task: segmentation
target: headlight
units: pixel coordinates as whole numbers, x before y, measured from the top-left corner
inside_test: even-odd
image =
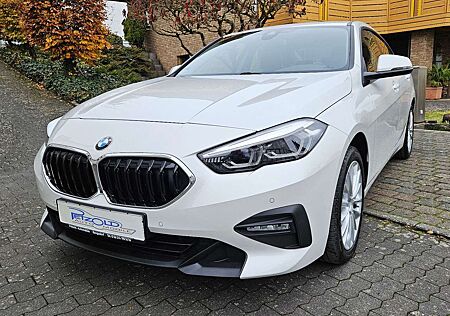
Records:
[[[261,167],[267,165],[291,161],[299,159],[307,155],[316,145],[326,130],[327,125],[314,119],[301,119],[280,125],[233,142],[218,147],[198,155],[201,160],[211,169],[216,172],[221,174],[252,171]]]

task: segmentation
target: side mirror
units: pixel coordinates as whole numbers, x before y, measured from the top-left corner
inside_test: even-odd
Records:
[[[181,66],[182,65],[179,65],[172,67],[169,72],[168,75],[170,75],[176,72]]]
[[[364,76],[364,85],[368,84],[372,81],[379,79],[399,76],[411,74],[413,70],[412,64],[409,58],[401,56],[395,55],[381,55],[378,60],[377,72],[365,72],[363,76]]]

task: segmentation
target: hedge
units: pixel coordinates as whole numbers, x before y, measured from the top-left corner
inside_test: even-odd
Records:
[[[61,61],[52,61],[49,56],[41,52],[38,52],[36,58],[32,58],[26,51],[18,47],[8,46],[4,48],[0,48],[0,58],[32,80],[41,85],[46,89],[54,93],[63,99],[80,103],[92,98],[103,93],[122,86],[156,77],[157,73],[154,68],[153,64],[144,51],[137,48],[128,48],[115,46],[115,48],[105,51],[103,57],[98,61],[96,66],[89,66],[81,63],[77,68],[75,74],[67,74]]]

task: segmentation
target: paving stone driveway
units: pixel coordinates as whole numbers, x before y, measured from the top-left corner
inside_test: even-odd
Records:
[[[299,315],[404,315],[410,312],[414,315],[447,315],[450,310],[450,251],[448,239],[428,235],[400,225],[366,216],[356,256],[346,265],[337,267],[318,262],[298,272],[283,276],[253,280],[222,279],[186,276],[175,270],[160,269],[131,264],[90,253],[51,239],[39,230],[38,223],[43,210],[35,189],[31,166],[34,154],[44,139],[45,123],[68,109],[67,105],[35,89],[0,62],[0,215],[0,315],[54,315],[58,314],[81,315],[204,315],[239,315],[248,313],[262,315],[292,314]],[[427,155],[427,151],[419,151],[409,163],[392,162],[371,194],[372,208],[380,204],[379,211],[386,210],[401,217],[408,212],[430,214],[419,209],[422,200],[431,199],[438,210],[436,218],[442,218],[436,225],[449,225],[443,211],[448,210],[448,200],[441,198],[448,189],[443,182],[433,182],[438,178],[436,171],[449,172],[448,165],[439,164],[440,155]],[[443,136],[420,133],[417,142],[428,143],[440,150],[433,140]],[[426,168],[423,172],[416,171],[418,166]],[[409,196],[420,197],[411,202]],[[429,162],[421,161],[427,157],[432,157]],[[403,181],[409,185],[400,185],[397,180]],[[415,190],[404,192],[400,188]],[[418,175],[409,177],[409,172]]]
[[[373,215],[403,223],[428,231],[432,231],[450,238],[450,133],[433,131],[417,130],[413,155],[406,161],[392,160],[383,171],[370,191],[366,201],[366,212]]]

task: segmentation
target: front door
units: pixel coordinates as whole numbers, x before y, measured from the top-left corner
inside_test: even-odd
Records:
[[[401,92],[400,81],[400,77],[380,79],[373,81],[364,88],[371,97],[374,107],[371,115],[374,115],[373,120],[372,132],[374,143],[374,147],[372,163],[373,170],[376,174],[382,169],[391,157],[399,137],[398,127],[399,123],[400,98]],[[389,48],[380,37],[368,29],[362,30],[362,51],[364,60],[363,65],[368,72],[376,72],[377,70],[379,56],[391,53]]]

